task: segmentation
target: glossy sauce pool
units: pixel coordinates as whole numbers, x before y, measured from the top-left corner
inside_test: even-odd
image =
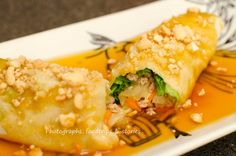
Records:
[[[205,126],[218,120],[233,114],[236,113],[236,89],[231,86],[236,87],[236,83],[234,84],[236,80],[236,70],[235,71],[236,63],[236,54],[229,53],[229,58],[227,52],[218,52],[212,59],[218,62],[218,66],[211,66],[209,65],[205,72],[203,72],[198,81],[192,93],[191,100],[192,98],[192,103],[197,103],[197,107],[193,106],[189,108],[183,110],[179,110],[176,116],[175,126],[179,129],[186,132]],[[118,61],[124,56],[126,52],[136,39],[128,42],[119,43],[109,48],[94,50],[76,55],[68,56],[57,58],[50,60],[50,62],[57,63],[64,66],[75,67],[83,67],[87,68],[91,70],[97,70],[103,73],[104,77],[109,78],[109,74],[106,70],[112,68],[113,65],[108,65],[108,60],[112,58]],[[139,146],[135,147],[130,147],[125,145],[116,148],[111,151],[107,151],[105,155],[110,155],[114,156],[119,155],[128,155],[133,154],[151,147],[162,142],[170,139],[174,139],[173,133],[164,125],[160,124],[159,127],[161,131],[161,135],[153,140],[149,142]],[[12,155],[12,153],[20,149],[22,145],[11,143],[0,139],[0,155]],[[199,124],[193,122],[190,118],[191,113],[203,113],[203,123]],[[227,72],[219,73],[216,69],[218,67],[222,67],[227,68]],[[203,96],[199,96],[198,93],[203,87],[207,93]],[[45,155],[56,155],[56,153],[52,152],[44,152]],[[215,73],[220,74],[220,79],[215,79]],[[219,83],[226,82],[226,80],[233,83],[225,83],[225,85],[218,85]],[[221,56],[219,54],[226,54],[227,55]],[[235,75],[235,76],[224,76],[226,75]],[[233,93],[227,93],[227,91],[232,92]],[[225,81],[218,81],[224,79]],[[226,90],[226,91],[222,91],[221,89]],[[209,84],[209,79],[211,80]]]

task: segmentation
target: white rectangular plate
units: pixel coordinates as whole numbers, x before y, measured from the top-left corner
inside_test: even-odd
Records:
[[[156,26],[172,16],[185,12],[188,7],[197,7],[204,11],[206,10],[208,5],[208,10],[211,11],[218,5],[225,5],[223,4],[215,4],[207,0],[192,0],[193,2],[182,0],[166,0],[164,1],[159,1],[124,11],[85,21],[69,25],[24,37],[1,43],[0,46],[0,58],[12,58],[20,56],[18,55],[23,55],[29,58],[38,58],[47,59],[60,56],[67,55],[90,49],[96,48],[96,46],[90,43],[91,38],[88,32],[91,32],[111,37],[116,41],[120,41],[129,39]],[[195,131],[191,132],[192,136],[169,141],[148,149],[138,154],[143,155],[177,155],[182,154],[209,142],[236,130],[236,113],[215,123]],[[224,44],[231,36],[235,30],[231,29],[228,29],[226,35],[220,39],[221,47],[227,47],[234,48],[235,40],[231,41],[230,43]],[[229,12],[228,16],[235,16],[236,9],[232,10],[226,10]],[[235,28],[236,23],[231,23],[231,28]],[[220,13],[216,11],[216,13]]]

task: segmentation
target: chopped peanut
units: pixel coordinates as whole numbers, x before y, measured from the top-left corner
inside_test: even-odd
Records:
[[[39,148],[34,148],[30,150],[28,154],[28,156],[43,156],[43,153],[41,149]]]
[[[164,25],[162,25],[162,29],[164,33],[168,36],[172,35],[171,34],[171,30],[167,27]]]
[[[27,152],[23,150],[20,150],[15,152],[14,151],[13,156],[27,156]]]
[[[6,82],[9,83],[7,84],[11,86],[15,84],[14,68],[15,67],[10,66],[10,68],[9,66],[6,72]]]
[[[176,60],[172,58],[169,58],[169,62],[172,63],[176,63]]]
[[[56,101],[64,101],[73,98],[74,92],[78,92],[78,87],[80,91],[84,91],[86,89],[85,86],[86,85],[84,80],[94,80],[98,78],[100,79],[103,76],[97,72],[88,72],[88,70],[83,68],[77,68],[73,69],[68,67],[62,67],[59,65],[54,64],[50,64],[41,60],[27,60],[23,56],[12,60],[8,60],[6,64],[7,68],[0,71],[0,93],[4,93],[4,92],[9,86],[21,96],[26,90],[30,90],[34,95],[31,102],[38,100],[40,98],[46,97],[52,89],[58,87],[58,92],[55,96]],[[19,106],[22,100],[17,98],[11,100],[14,106]]]
[[[190,117],[194,122],[198,123],[202,123],[203,121],[203,114],[201,113],[193,113],[193,115],[192,113]]]
[[[220,72],[227,72],[228,69],[223,67],[217,67],[217,69],[216,70]]]
[[[155,37],[153,38],[154,40],[155,41],[160,44],[162,42],[163,38],[161,35],[157,34],[153,36]]]
[[[102,153],[97,151],[96,151],[94,155],[95,156],[102,156]]]
[[[188,46],[190,50],[192,50],[194,52],[198,50],[199,50],[199,48],[196,44],[195,42],[191,42]]]
[[[122,140],[120,140],[119,143],[120,146],[126,145],[126,142]]]
[[[204,96],[206,93],[205,89],[203,87],[198,94],[200,96]]]
[[[66,114],[61,114],[59,117],[60,124],[64,127],[69,128],[74,126],[76,121],[76,117],[74,113],[70,112],[72,113]]]
[[[191,30],[189,27],[185,26],[178,24],[180,25],[175,25],[173,29],[174,36],[175,36],[177,40],[184,41],[188,36],[189,38],[189,34],[188,31],[192,31]]]
[[[7,88],[7,84],[3,82],[1,83],[0,84],[0,90],[2,90],[6,88]]]
[[[116,59],[109,59],[108,62],[108,64],[115,64],[116,63]]]
[[[12,104],[16,107],[20,106],[21,102],[19,99],[13,99],[12,102]]]
[[[193,105],[194,107],[198,107],[198,103],[195,102]]]
[[[151,108],[147,108],[147,112],[146,113],[151,116],[156,114],[156,113],[153,108],[149,107]]]
[[[210,60],[210,65],[213,66],[217,66],[218,64],[218,62],[213,60],[211,62]]]
[[[181,106],[184,108],[188,108],[192,106],[192,102],[191,99],[187,99],[183,105]]]
[[[83,102],[83,98],[82,94],[78,93],[77,93],[74,98],[74,104],[77,109],[82,109],[84,107]]]
[[[35,145],[30,145],[29,147],[30,149],[34,149],[35,147]]]
[[[226,83],[226,86],[232,88],[234,88],[233,84],[229,83]]]

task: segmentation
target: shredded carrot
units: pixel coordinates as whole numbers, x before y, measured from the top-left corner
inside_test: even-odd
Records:
[[[112,112],[109,110],[107,110],[104,117],[104,122],[107,126],[112,115]]]
[[[80,154],[81,152],[81,148],[79,144],[76,144],[75,149],[77,154]]]
[[[177,111],[173,108],[172,108],[170,109],[169,109],[162,113],[158,116],[159,120],[162,121],[166,119],[168,117],[176,112]],[[167,108],[168,108],[168,107],[167,106]]]
[[[156,94],[156,90],[154,89],[152,93],[150,94],[148,98],[148,102],[151,102]]]
[[[141,110],[141,109],[138,104],[138,103],[135,99],[131,98],[127,98],[125,101],[125,105],[126,104],[131,108],[138,111],[139,113]]]

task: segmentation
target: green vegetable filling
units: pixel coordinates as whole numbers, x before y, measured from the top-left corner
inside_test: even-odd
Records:
[[[164,82],[163,78],[156,74],[151,70],[147,68],[145,68],[145,69],[137,71],[136,74],[138,77],[142,77],[151,76],[154,78],[155,85],[157,89],[157,95],[159,96],[163,96],[168,95],[172,97],[177,101],[179,100],[179,96],[178,92],[173,89],[167,84]],[[132,84],[132,81],[131,81],[124,76],[120,76],[116,78],[110,89],[111,89],[111,91],[110,95],[114,97],[115,101],[116,104],[120,104],[119,96],[120,92],[124,91],[127,88]]]
[[[166,83],[165,90],[166,94],[168,94],[170,96],[175,98],[176,100],[177,101],[178,101],[180,97],[179,96],[178,92],[173,89],[168,85]]]
[[[120,92],[124,91],[127,88],[131,85],[132,81],[131,81],[124,76],[120,76],[116,78],[110,89],[111,89],[111,91],[110,95],[114,97],[115,101],[116,104],[120,104],[120,101],[118,95],[119,97]]]
[[[164,81],[159,75],[155,74],[154,73],[154,77],[153,75],[154,79],[155,85],[157,89],[157,92],[158,96],[164,96],[165,95],[165,91],[166,85]]]
[[[137,74],[139,78],[140,77],[149,76],[153,74],[152,70],[151,70],[147,68],[145,68],[145,69],[137,71],[136,74],[136,76]]]

